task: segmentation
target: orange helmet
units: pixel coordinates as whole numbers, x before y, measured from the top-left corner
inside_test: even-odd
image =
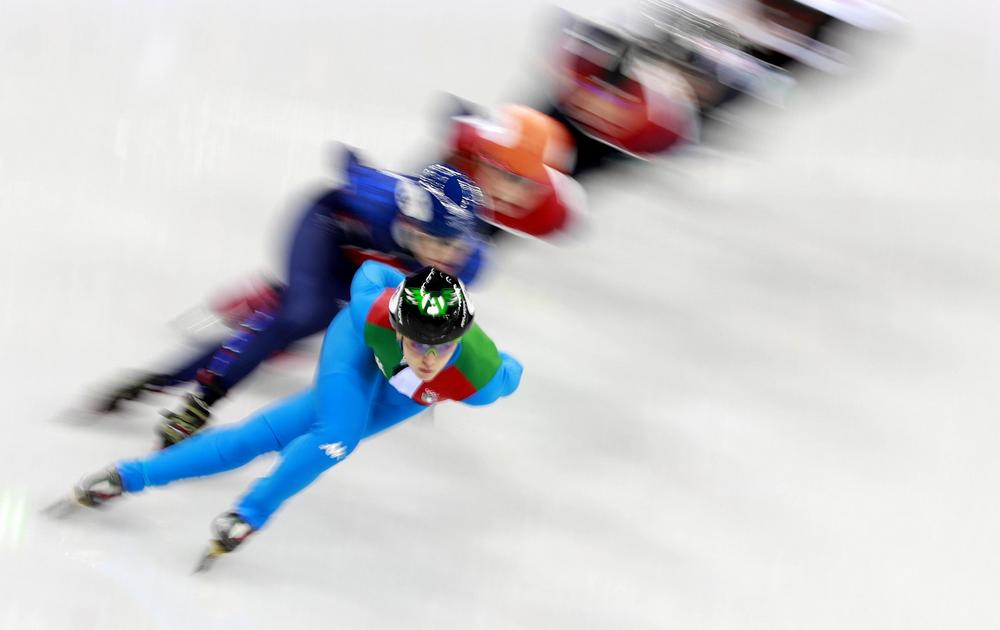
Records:
[[[567,130],[556,120],[534,109],[520,105],[506,105],[498,108],[495,119],[476,125],[475,153],[481,159],[513,174],[536,181],[543,182],[547,180],[545,166],[567,173],[571,171],[574,158],[573,142]]]

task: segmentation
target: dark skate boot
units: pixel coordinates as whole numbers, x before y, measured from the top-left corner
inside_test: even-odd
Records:
[[[164,418],[156,431],[161,439],[161,448],[165,448],[184,440],[205,427],[211,418],[210,407],[226,395],[227,388],[212,380],[212,374],[199,374],[200,390],[186,395],[184,404],[176,411],[162,410]]]
[[[115,388],[98,395],[93,404],[93,411],[100,414],[105,414],[117,411],[121,402],[137,400],[145,394],[151,392],[162,392],[170,382],[164,375],[140,372],[125,380]]]
[[[167,448],[186,439],[197,432],[203,429],[211,418],[210,403],[200,393],[190,393],[186,395],[184,404],[176,411],[164,410],[160,412],[164,417],[157,429],[157,433],[161,441],[161,448]]]

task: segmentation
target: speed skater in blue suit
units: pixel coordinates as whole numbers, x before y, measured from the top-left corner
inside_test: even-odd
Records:
[[[517,390],[523,369],[518,361],[500,350],[474,320],[474,310],[461,279],[431,266],[404,277],[400,270],[369,260],[356,272],[351,285],[349,306],[335,317],[326,333],[313,386],[251,416],[242,423],[209,429],[177,445],[141,459],[125,460],[84,478],[74,489],[73,500],[81,506],[98,507],[120,496],[184,479],[212,475],[243,466],[261,454],[277,451],[282,455],[270,475],[255,482],[232,509],[213,522],[213,537],[207,557],[212,558],[236,549],[248,536],[262,528],[285,501],[313,482],[321,473],[348,457],[360,442],[444,400],[455,400],[470,405],[487,405]]]

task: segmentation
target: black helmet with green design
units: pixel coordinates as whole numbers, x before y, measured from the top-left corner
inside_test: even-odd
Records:
[[[390,324],[400,334],[419,343],[436,345],[446,343],[459,338],[472,326],[474,309],[461,280],[435,267],[426,267],[407,276],[397,288],[389,303]]]

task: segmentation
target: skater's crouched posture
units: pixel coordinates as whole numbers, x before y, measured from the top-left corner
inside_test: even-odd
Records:
[[[460,279],[431,266],[404,277],[398,270],[370,260],[362,265],[352,281],[350,305],[333,320],[324,339],[315,382],[312,388],[290,397],[236,425],[208,430],[174,447],[142,459],[121,461],[112,467],[83,479],[74,490],[75,501],[93,508],[125,493],[137,493],[148,487],[161,486],[180,479],[210,475],[243,466],[264,452],[281,451],[281,459],[268,477],[258,480],[230,511],[216,519],[208,558],[234,550],[247,536],[263,526],[284,501],[307,486],[323,472],[349,455],[360,441],[406,419],[439,401],[454,400],[473,405],[486,405],[517,389],[523,369],[517,360],[501,352],[473,320],[474,311]]]
[[[191,436],[209,424],[212,406],[229,393],[269,357],[286,349],[290,344],[324,330],[348,299],[352,277],[364,259],[380,260],[408,272],[431,265],[472,283],[483,265],[485,244],[477,233],[480,228],[475,216],[483,195],[471,179],[440,163],[425,168],[417,178],[363,166],[351,152],[346,152],[345,185],[327,191],[308,204],[295,229],[289,253],[286,286],[276,303],[263,305],[241,322],[228,340],[198,349],[194,354],[166,371],[136,375],[103,394],[94,409],[102,414],[116,410],[122,401],[140,399],[146,392],[193,383],[196,388],[175,411],[167,411],[157,431],[164,449]]]

